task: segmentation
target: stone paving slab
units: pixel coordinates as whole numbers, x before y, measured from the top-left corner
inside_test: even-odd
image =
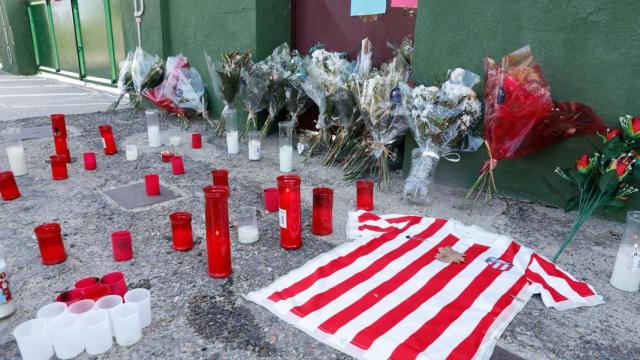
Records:
[[[167,187],[160,185],[160,194],[156,196],[147,196],[145,183],[141,182],[103,191],[103,193],[125,210],[132,210],[158,204],[171,200],[179,198],[179,195],[176,194]]]

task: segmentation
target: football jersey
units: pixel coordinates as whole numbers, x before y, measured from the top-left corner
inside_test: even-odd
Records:
[[[576,279],[539,254],[505,236],[492,233],[475,226],[467,226],[454,220],[398,215],[379,216],[373,213],[360,211],[348,214],[347,236],[353,240],[315,258],[265,288],[248,294],[247,298],[265,307],[279,317],[322,342],[357,358],[366,359],[489,359],[497,340],[511,321],[534,294],[540,294],[545,305],[560,310],[602,304],[603,300],[589,285]]]

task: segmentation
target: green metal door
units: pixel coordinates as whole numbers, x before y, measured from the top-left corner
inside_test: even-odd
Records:
[[[32,35],[33,39],[36,62],[37,66],[42,67],[46,67],[56,71],[58,70],[56,47],[52,41],[52,32],[49,26],[50,20],[47,3],[42,2],[40,3],[35,3],[28,7],[28,10],[31,29],[36,28],[40,31],[36,32],[32,31]]]
[[[51,9],[55,43],[57,44],[57,48],[60,71],[64,71],[80,77],[80,65],[78,55],[78,47],[76,43],[76,37],[72,9],[72,0],[58,0],[49,3]]]

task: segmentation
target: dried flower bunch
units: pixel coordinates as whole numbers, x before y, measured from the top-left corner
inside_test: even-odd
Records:
[[[124,96],[128,94],[132,97],[132,102],[134,110],[132,116],[136,115],[140,109],[143,91],[154,87],[158,85],[163,81],[164,69],[164,63],[162,59],[157,56],[153,56],[145,52],[141,47],[137,47],[134,51],[129,52],[125,60],[120,63],[120,68],[118,80],[118,88],[120,93],[117,99],[109,106],[108,111],[112,111],[116,110]]]

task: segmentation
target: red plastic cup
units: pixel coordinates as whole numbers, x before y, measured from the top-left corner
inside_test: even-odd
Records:
[[[64,291],[64,292],[60,294],[55,298],[56,302],[64,302],[68,306],[72,305],[72,304],[81,300],[85,299],[84,293],[82,290],[76,289],[72,289],[70,290]]]
[[[84,167],[86,171],[95,170],[97,167],[97,162],[96,153],[92,152],[87,152],[83,154],[84,163]]]
[[[312,234],[323,236],[332,234],[332,218],[333,196],[333,190],[330,188],[315,188],[313,191],[312,227]]]
[[[161,158],[162,162],[170,162],[172,157],[174,156],[173,153],[172,153],[168,151],[162,151],[161,154]]]
[[[265,210],[268,212],[274,212],[278,211],[278,189],[276,188],[266,188],[268,189],[264,189],[264,202]]]
[[[186,251],[192,249],[194,244],[193,245],[192,225],[191,227],[192,215],[188,212],[175,212],[170,215],[170,219],[172,232],[173,249],[180,251]]]
[[[67,257],[61,233],[60,225],[56,223],[51,223],[49,224],[44,224],[40,225],[34,229],[35,234],[37,239],[43,265],[53,265],[61,263],[65,261]]]
[[[302,245],[301,230],[301,211],[300,188],[301,178],[296,175],[282,175],[277,177],[277,181],[279,194],[279,215],[280,233],[281,237],[280,244],[282,248],[289,250],[299,249]]]
[[[101,298],[110,294],[110,287],[106,285],[100,284],[99,285],[90,289],[84,291],[84,296],[86,299],[90,299],[96,301]]]
[[[127,261],[132,259],[133,255],[132,243],[131,239],[131,235],[129,231],[120,230],[115,232],[111,235],[112,240],[113,254],[115,261]]]
[[[58,180],[64,180],[68,178],[67,165],[66,158],[61,155],[50,155],[51,169],[52,179],[57,181]]]
[[[160,188],[159,175],[155,174],[150,174],[145,176],[145,182],[146,192],[148,196],[156,196],[160,195]]]
[[[208,264],[208,272],[211,277],[218,278],[222,278],[230,276],[232,272],[231,259],[231,248],[229,230],[228,203],[228,188],[224,186],[208,186],[203,189],[205,197],[205,215],[206,233]]]
[[[374,182],[371,180],[358,180],[354,183],[356,184],[357,200],[357,209],[361,210],[370,211],[374,210]]]
[[[76,281],[73,288],[84,291],[100,286],[100,279],[97,277],[87,277]]]
[[[3,201],[10,201],[19,198],[21,194],[17,185],[14,175],[12,171],[5,171],[0,173],[0,196]]]
[[[202,137],[200,133],[193,133],[192,136],[192,148],[195,149],[200,149],[202,146]]]
[[[109,125],[99,125],[99,131],[102,139],[104,151],[106,155],[112,155],[118,152],[114,136],[112,127]]]
[[[174,155],[171,159],[172,170],[174,175],[181,175],[185,173],[185,170],[183,158],[181,155]]]
[[[214,169],[212,171],[213,185],[216,186],[224,186],[228,188],[229,190],[228,171],[225,169]]]
[[[100,280],[101,284],[108,286],[111,289],[109,294],[114,295],[119,295],[123,297],[127,290],[127,285],[125,280],[124,273],[120,272],[113,272],[103,276]]]

